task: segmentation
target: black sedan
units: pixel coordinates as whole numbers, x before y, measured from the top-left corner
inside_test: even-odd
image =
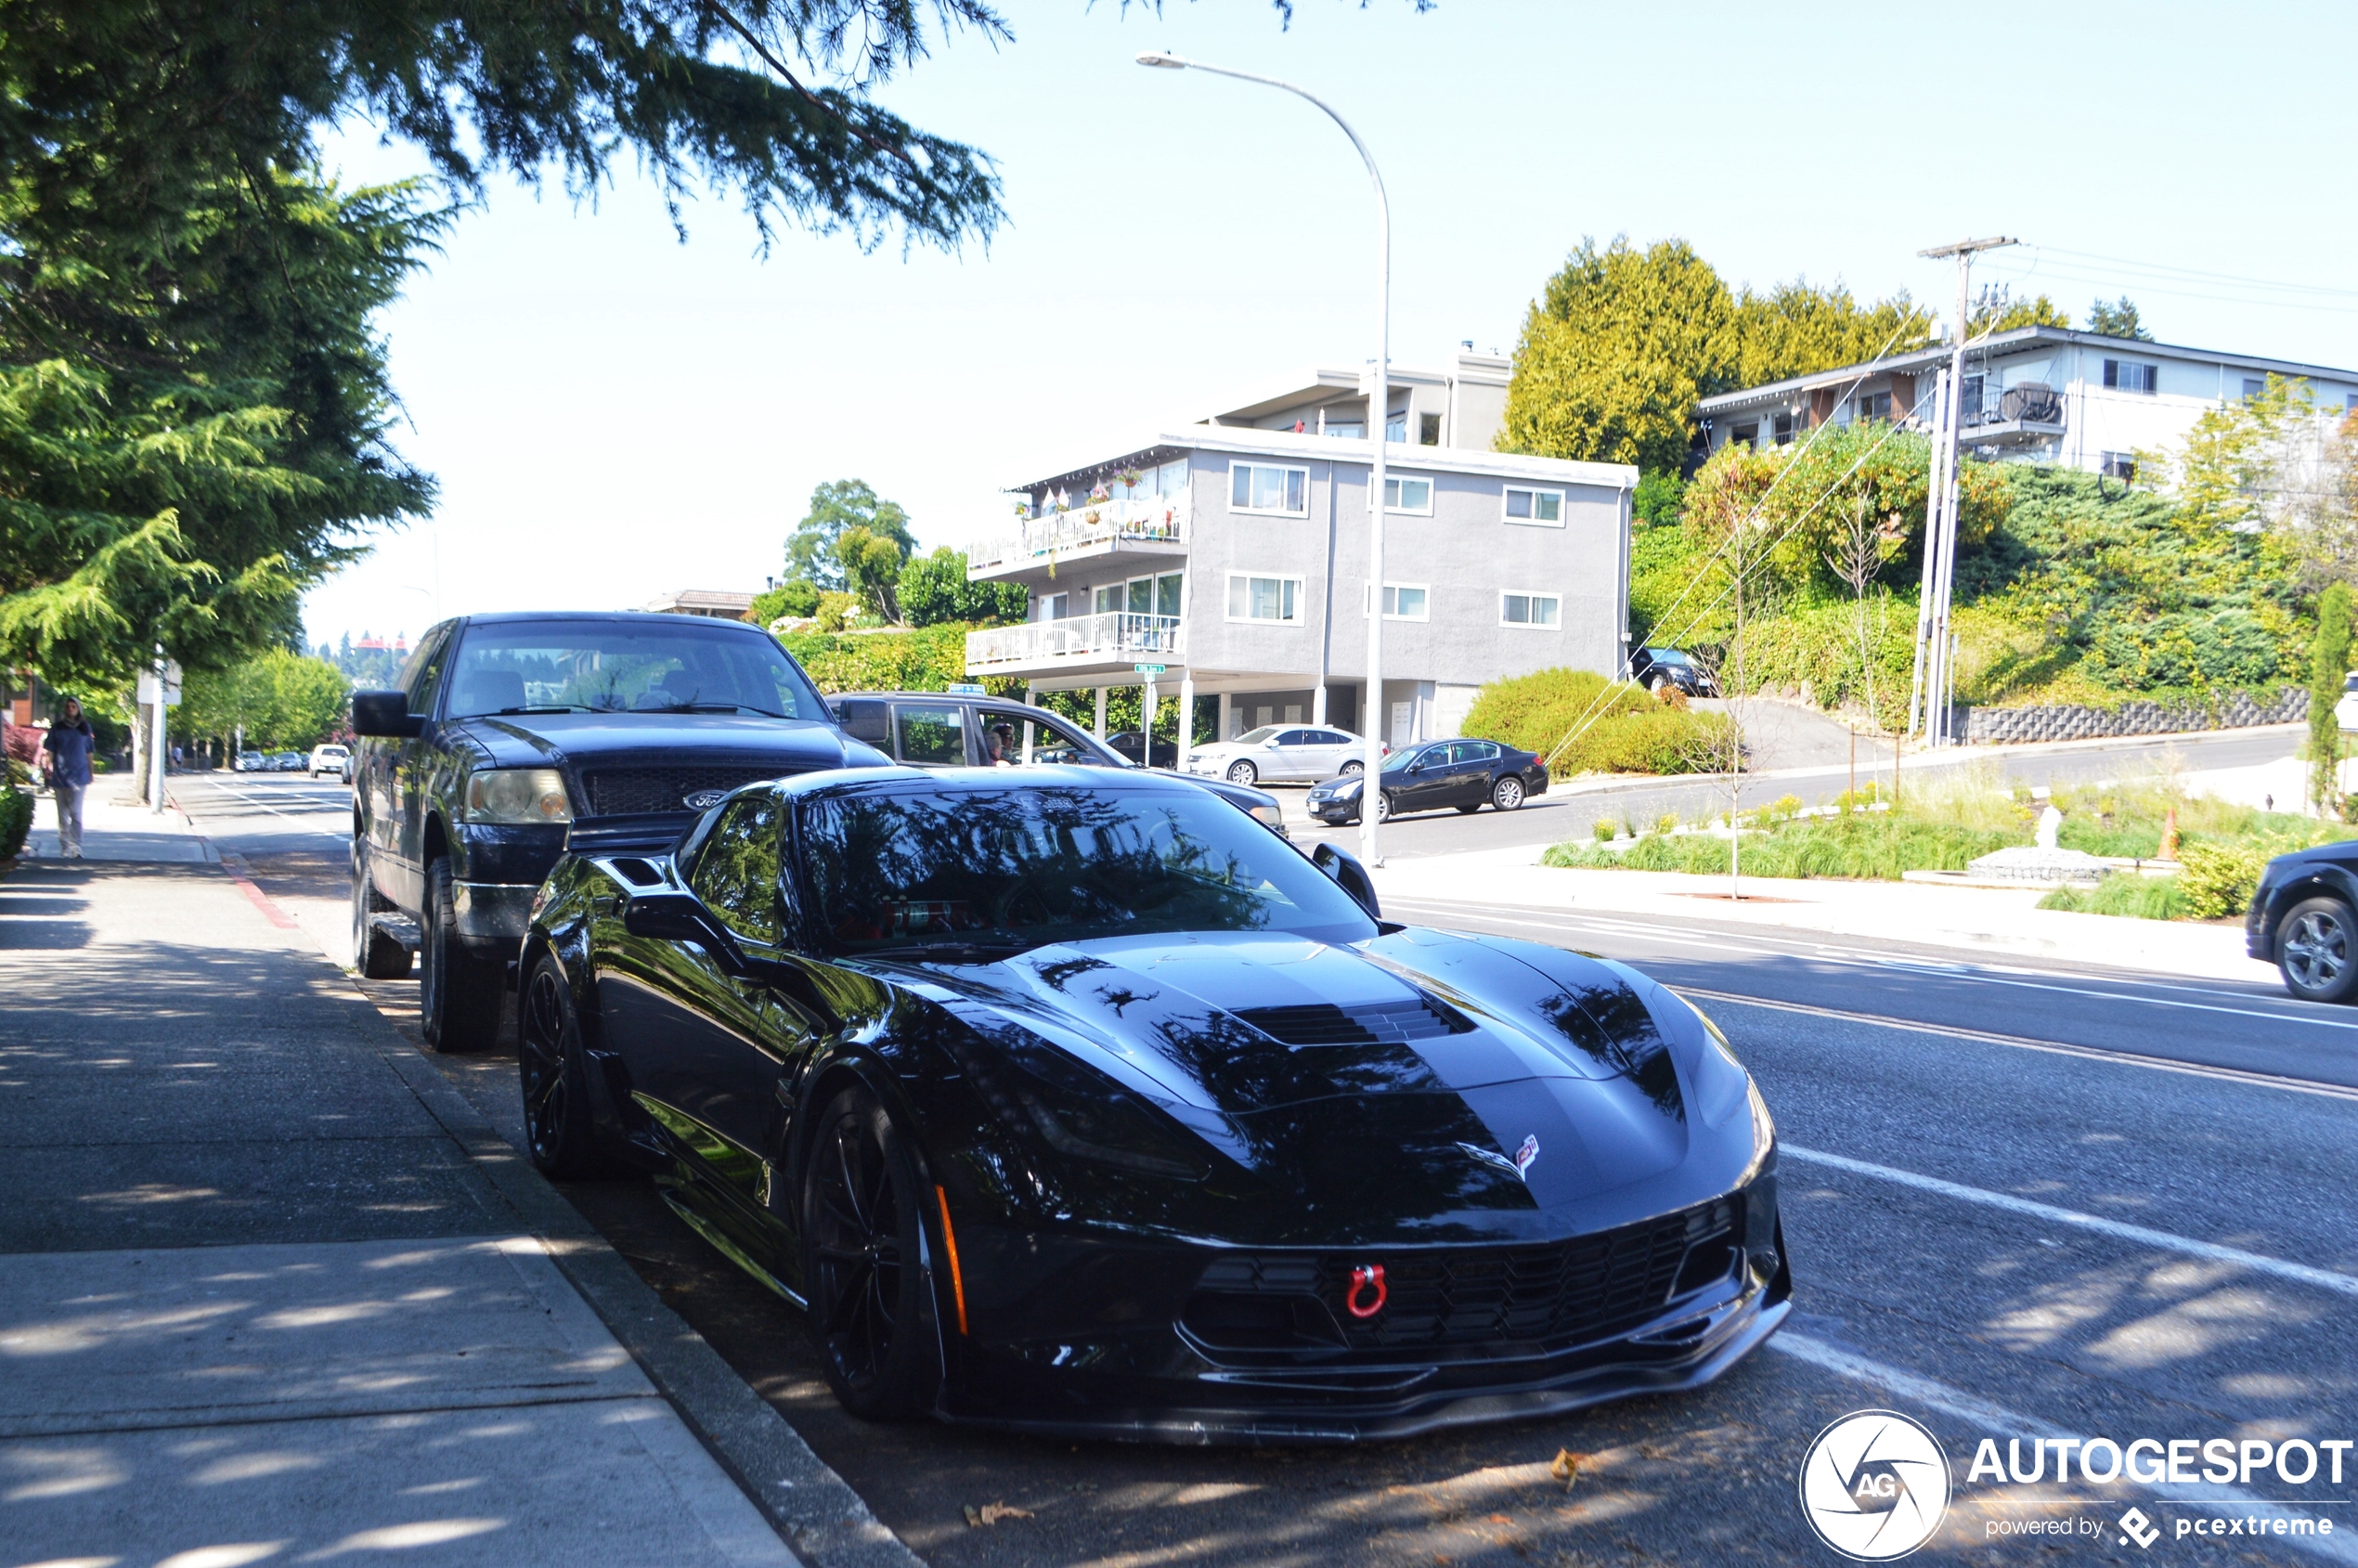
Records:
[[[1708,671],[1694,662],[1687,653],[1674,647],[1640,646],[1631,655],[1629,679],[1659,696],[1665,687],[1675,686],[1689,696],[1717,696],[1719,691]]]
[[[1463,738],[1425,743],[1394,751],[1386,758],[1380,773],[1379,822],[1397,814],[1452,808],[1465,814],[1488,805],[1501,811],[1519,810],[1528,798],[1546,793],[1548,778],[1545,764],[1536,755],[1493,741]],[[1330,824],[1358,821],[1366,793],[1361,777],[1354,772],[1316,785],[1308,793],[1307,807],[1311,814]]]
[[[2247,911],[2247,952],[2251,958],[2277,965],[2289,993],[2308,1001],[2343,1004],[2358,994],[2358,842],[2346,840],[2278,856],[2269,862],[2259,880]]]
[[[1761,1343],[1790,1310],[1769,1113],[1723,1037],[1696,1009],[1628,968],[1537,944],[1385,923],[1357,862],[1325,846],[1315,861],[1184,780],[1093,771],[892,771],[812,774],[739,789],[667,854],[567,856],[540,892],[525,946],[519,1057],[531,1159],[557,1178],[637,1163],[693,1227],[806,1315],[833,1391],[851,1412],[1194,1444],[1345,1441],[1551,1411],[1707,1382]]]

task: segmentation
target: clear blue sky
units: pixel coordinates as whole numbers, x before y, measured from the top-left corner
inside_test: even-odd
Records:
[[[1463,338],[1509,353],[1530,299],[1582,236],[1684,237],[1735,283],[1840,279],[1863,296],[1903,289],[1947,307],[1950,274],[1914,252],[1962,236],[2007,232],[2037,244],[1987,268],[2082,316],[2092,297],[2131,293],[2161,340],[2358,367],[2358,204],[2351,201],[2346,113],[2358,6],[1683,6],[1455,0],[1420,18],[1402,0],[1300,0],[1289,32],[1260,0],[1167,0],[1162,16],[1112,0],[1011,0],[1012,45],[953,36],[882,96],[915,123],[977,144],[999,159],[1010,222],[987,251],[860,253],[847,239],[786,233],[764,260],[735,201],[717,193],[686,207],[686,244],[630,165],[590,204],[501,183],[383,320],[409,422],[397,444],[443,483],[440,511],[309,597],[310,636],[421,628],[439,611],[632,605],[672,587],[758,588],[816,483],[860,476],[910,510],[922,542],[959,545],[1001,528],[1004,486],[1126,447],[1314,366],[1373,354],[1372,202],[1348,142],[1309,105],[1268,89],[1131,63],[1157,46],[1301,82],[1352,117],[1383,167],[1394,212],[1393,357],[1431,364]],[[347,179],[380,179],[417,166],[358,126],[331,149]],[[2322,292],[2256,290],[2223,278],[2306,285]]]

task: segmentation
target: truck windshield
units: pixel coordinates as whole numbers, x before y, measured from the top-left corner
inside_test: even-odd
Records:
[[[480,625],[467,628],[451,668],[448,718],[572,711],[612,713],[732,712],[832,722],[832,717],[797,665],[766,634],[752,628],[681,616],[676,625],[565,619]]]

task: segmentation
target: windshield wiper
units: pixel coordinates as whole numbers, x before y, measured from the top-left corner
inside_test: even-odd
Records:
[[[593,711],[583,705],[572,704],[551,704],[511,706],[500,708],[480,716],[508,716],[580,711]]]
[[[674,713],[684,712],[744,712],[766,717],[782,718],[785,716],[767,710],[740,704],[688,702],[677,704],[667,704],[656,708],[637,710]]]

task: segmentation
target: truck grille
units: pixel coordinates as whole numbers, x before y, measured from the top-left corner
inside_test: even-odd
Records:
[[[749,758],[692,765],[587,769],[582,776],[591,816],[689,811],[686,796],[707,790],[728,791],[751,783],[778,777],[790,771],[780,758]]]
[[[1209,1341],[1277,1350],[1318,1338],[1354,1350],[1418,1351],[1447,1347],[1590,1341],[1634,1329],[1661,1313],[1678,1290],[1697,1289],[1732,1268],[1736,1203],[1723,1198],[1665,1217],[1553,1244],[1490,1249],[1368,1249],[1352,1254],[1239,1254],[1217,1260],[1207,1268],[1186,1309],[1186,1321]],[[1381,1311],[1364,1320],[1346,1311],[1354,1265],[1383,1263],[1388,1297]],[[1258,1332],[1222,1333],[1224,1325],[1258,1324],[1270,1319]],[[1320,1331],[1304,1335],[1305,1307]],[[1274,1311],[1282,1302],[1290,1308],[1281,1324]],[[1692,1254],[1700,1266],[1681,1272]]]

